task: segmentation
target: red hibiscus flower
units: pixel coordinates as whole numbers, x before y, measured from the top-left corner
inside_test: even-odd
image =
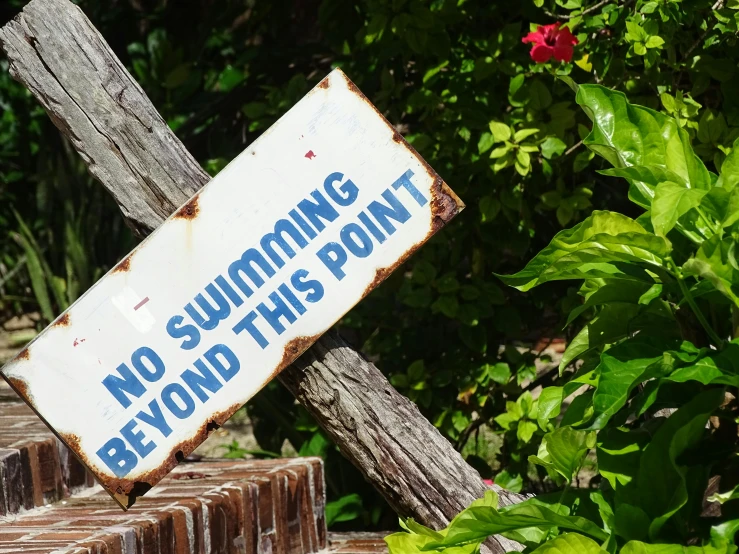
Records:
[[[535,32],[531,32],[522,39],[522,43],[534,43],[529,55],[536,63],[544,63],[548,61],[553,57],[558,61],[570,62],[573,56],[573,46],[579,43],[577,38],[573,36],[569,28],[565,27],[560,29],[560,23],[556,23],[548,25],[539,26]]]

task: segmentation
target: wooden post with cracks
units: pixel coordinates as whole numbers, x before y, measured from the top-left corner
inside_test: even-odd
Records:
[[[0,30],[0,41],[10,63],[10,74],[30,89],[64,136],[68,138],[87,164],[90,173],[112,194],[129,226],[141,237],[151,232],[210,179],[166,124],[143,91],[80,9],[67,0],[32,0],[15,19]],[[349,346],[333,330],[322,336],[310,350],[280,374],[279,379],[302,403],[332,439],[401,516],[409,516],[435,529],[444,526],[462,509],[487,489],[477,473],[408,399],[396,392],[379,370]],[[494,537],[485,544],[494,552],[521,550],[521,546],[502,537]],[[499,490],[502,505],[518,502],[524,497]]]

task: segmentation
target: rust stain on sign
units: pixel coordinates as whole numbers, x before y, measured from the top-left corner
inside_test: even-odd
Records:
[[[92,472],[124,510],[157,483],[270,380],[291,363],[464,207],[453,191],[339,69],[333,72],[95,285],[0,372]]]
[[[70,318],[69,313],[66,313],[61,316],[54,322],[53,321],[52,326],[65,326],[69,325],[70,322]]]
[[[198,216],[199,212],[199,208],[198,201],[199,195],[197,195],[192,198],[183,206],[177,211],[174,217],[179,219],[194,220]]]
[[[134,254],[130,254],[127,256],[113,268],[112,273],[121,272],[125,273],[130,270],[131,259]]]

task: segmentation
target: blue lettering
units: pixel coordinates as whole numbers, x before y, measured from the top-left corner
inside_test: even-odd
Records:
[[[269,294],[269,298],[275,306],[274,310],[269,308],[263,303],[261,303],[257,306],[257,310],[270,325],[274,331],[280,334],[286,330],[279,320],[282,316],[290,323],[294,323],[297,319],[297,318],[277,293],[274,292]]]
[[[204,355],[206,359],[216,370],[226,382],[227,382],[240,371],[240,361],[232,350],[223,344],[216,344],[207,351]],[[219,355],[228,364],[228,368],[219,358]]]
[[[401,186],[405,188],[419,205],[420,206],[425,206],[428,201],[418,189],[411,183],[410,178],[414,175],[413,171],[409,169],[391,185],[397,191]]]
[[[126,364],[120,364],[116,369],[121,376],[119,377],[112,375],[105,377],[102,383],[124,408],[128,408],[131,404],[131,400],[126,395],[126,393],[137,398],[141,397],[146,391],[145,387],[138,378],[137,378]]]
[[[292,291],[289,286],[284,283],[278,286],[278,291],[284,296],[299,315],[306,313],[306,308],[299,300]]]
[[[184,309],[197,325],[204,330],[211,330],[217,327],[220,321],[226,318],[230,315],[231,309],[230,305],[226,299],[215,286],[214,284],[208,284],[204,289],[216,303],[218,307],[214,307],[202,294],[198,294],[195,298],[197,304],[205,315],[205,319],[191,303],[188,303]]]
[[[181,343],[180,348],[187,350],[190,350],[196,347],[200,341],[200,333],[196,326],[189,324],[181,326],[181,324],[185,318],[179,314],[169,319],[166,327],[167,333],[173,338],[178,338],[189,337]]]
[[[263,350],[269,343],[253,323],[258,316],[255,311],[252,311],[238,322],[232,329],[235,334],[238,334],[245,330],[253,337]]]
[[[138,458],[134,452],[127,449],[125,442],[121,438],[115,437],[106,442],[104,446],[97,451],[98,456],[105,464],[117,477],[122,478],[135,468],[138,462]]]
[[[171,427],[167,423],[163,415],[163,412],[156,399],[150,402],[148,406],[151,414],[141,411],[136,415],[138,419],[154,427],[161,432],[164,437],[168,437],[172,431]]]
[[[339,281],[346,275],[341,269],[348,259],[346,252],[340,244],[335,242],[329,242],[317,252],[317,256]]]
[[[150,382],[158,381],[165,374],[165,367],[163,362],[159,356],[150,348],[146,347],[139,347],[132,355],[131,361],[134,367],[143,378]],[[146,359],[153,367],[151,370],[144,362]]]
[[[307,302],[314,303],[318,302],[324,295],[324,289],[322,285],[319,281],[314,279],[310,280],[303,280],[308,276],[308,271],[304,269],[299,269],[293,273],[290,280],[293,287],[300,292],[307,292],[305,299]]]
[[[252,264],[256,264],[268,278],[272,277],[276,272],[269,264],[260,252],[254,248],[250,248],[243,253],[241,258],[235,261],[229,266],[228,273],[231,279],[241,290],[247,298],[253,294],[253,290],[246,283],[241,276],[241,272],[245,274],[257,288],[261,287],[265,282],[263,277],[258,273]]]
[[[339,215],[337,211],[319,191],[315,190],[310,194],[316,201],[312,202],[308,199],[304,199],[298,203],[298,208],[318,231],[322,231],[326,225],[320,220],[322,219],[328,222],[333,222]]]
[[[264,251],[270,258],[278,269],[284,266],[285,262],[274,250],[273,244],[280,247],[284,253],[291,259],[296,255],[294,250],[283,236],[283,234],[289,235],[299,248],[303,248],[308,245],[308,242],[291,222],[285,219],[279,219],[275,225],[275,231],[264,235],[260,241],[260,245]]]
[[[199,374],[189,369],[184,371],[180,377],[192,392],[198,397],[200,401],[204,403],[208,400],[209,396],[203,389],[205,389],[212,393],[214,393],[221,389],[223,385],[218,379],[207,367],[201,360],[197,360],[193,363],[200,372]]]
[[[228,297],[236,308],[243,304],[243,300],[228,282],[222,275],[218,275],[215,279],[215,281],[221,289]]]
[[[381,245],[386,239],[386,237],[369,217],[365,212],[359,212],[358,218],[365,226],[370,232],[373,236]]]
[[[350,252],[356,256],[362,258],[369,256],[373,250],[373,244],[370,238],[364,230],[357,223],[349,223],[341,231],[340,236],[343,243]]]
[[[394,225],[388,219],[392,219],[400,223],[405,223],[411,217],[410,213],[390,190],[388,189],[382,193],[382,197],[388,202],[389,206],[386,206],[376,201],[371,202],[367,209],[383,228],[388,235],[392,235],[396,229]]]
[[[288,212],[291,218],[298,224],[301,229],[309,239],[313,239],[317,236],[316,232],[308,223],[297,211],[298,210],[293,209]]]
[[[195,402],[184,387],[177,383],[173,383],[166,386],[162,392],[162,399],[166,407],[179,419],[186,419],[194,412],[195,406]],[[179,397],[180,401],[185,406],[182,407],[175,401],[174,396]]]
[[[156,448],[156,444],[152,441],[145,443],[143,442],[146,437],[142,431],[134,431],[138,423],[132,418],[121,430],[121,434],[131,445],[139,456],[143,458]]]
[[[350,206],[357,198],[359,191],[358,187],[350,180],[348,180],[336,190],[334,183],[339,182],[345,177],[341,172],[336,172],[329,175],[324,182],[324,188],[327,193],[334,202],[341,206]],[[345,194],[340,194],[340,192]]]

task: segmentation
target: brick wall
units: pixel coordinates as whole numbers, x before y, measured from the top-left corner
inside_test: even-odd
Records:
[[[32,553],[39,554],[309,554],[328,550],[340,554],[380,554],[387,551],[381,535],[355,534],[328,536],[326,531],[323,463],[318,457],[271,460],[210,460],[182,464],[143,497],[127,512],[123,512],[92,478],[80,463],[11,390],[0,386],[0,554]]]

